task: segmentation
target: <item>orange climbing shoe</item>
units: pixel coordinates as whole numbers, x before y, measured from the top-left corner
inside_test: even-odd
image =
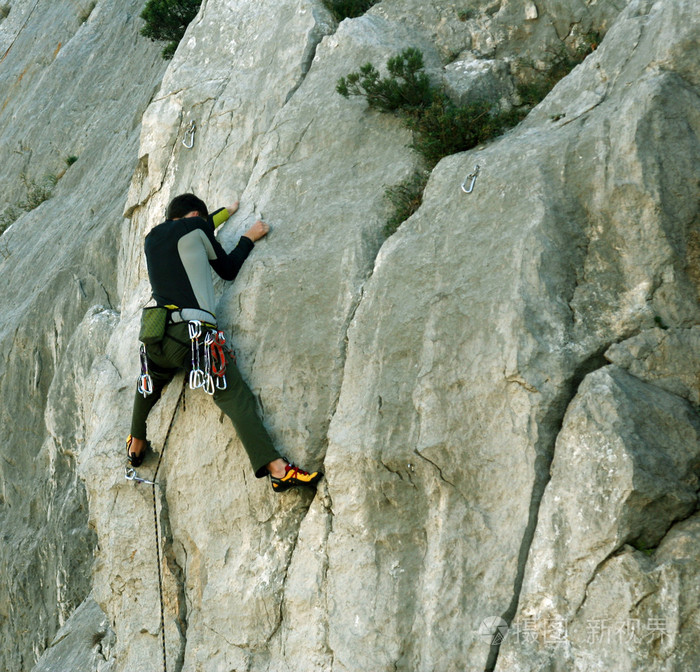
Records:
[[[309,473],[291,464],[289,462],[286,466],[286,472],[284,476],[279,478],[270,475],[273,490],[276,492],[282,492],[291,488],[303,486],[314,488],[318,482],[322,479],[323,475],[321,472],[315,472]]]

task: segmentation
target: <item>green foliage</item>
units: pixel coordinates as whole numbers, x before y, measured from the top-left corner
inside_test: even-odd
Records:
[[[57,175],[49,174],[45,175],[40,182],[27,177],[23,172],[20,177],[26,189],[26,200],[20,203],[19,206],[22,210],[29,212],[51,197],[53,189],[58,181]]]
[[[503,113],[493,109],[491,105],[483,101],[478,101],[465,106],[456,106],[443,92],[434,95],[434,100],[431,106],[418,115],[407,116],[406,125],[414,132],[412,147],[424,157],[428,165],[432,166],[445,156],[470,149],[501,134],[521,120],[523,115],[516,111]]]
[[[64,160],[67,166],[69,167],[73,165],[78,160],[78,156],[72,155],[67,157]]]
[[[423,55],[418,49],[408,48],[387,62],[388,76],[383,78],[371,63],[364,64],[360,70],[339,79],[335,90],[343,96],[358,95],[365,97],[370,107],[386,112],[395,112],[401,117],[404,123],[413,133],[413,148],[423,156],[428,166],[432,167],[444,156],[469,149],[501,133],[507,128],[516,124],[523,116],[517,112],[501,113],[485,102],[478,101],[466,106],[456,106],[444,92],[432,86],[424,70]]]
[[[380,0],[324,0],[324,4],[339,22],[346,18],[355,18],[360,16]]]
[[[550,69],[518,88],[523,104],[521,108],[503,112],[497,106],[479,99],[462,106],[455,104],[444,91],[432,86],[424,69],[423,55],[418,49],[409,48],[387,61],[388,76],[382,78],[376,67],[370,63],[338,80],[336,90],[341,96],[364,96],[370,108],[397,114],[407,128],[413,132],[412,146],[423,158],[427,167],[431,168],[445,156],[470,149],[500,135],[521,121],[529,109],[540,101],[559,80],[590,53],[600,36],[592,35],[585,39],[581,48],[572,52],[565,48],[557,52]],[[419,207],[427,178],[417,172],[412,178],[386,190],[386,195],[396,210],[385,227],[388,236]],[[465,9],[464,20],[469,18]]]
[[[533,70],[534,74],[526,81],[519,84],[517,89],[523,105],[529,108],[533,107],[543,100],[559,81],[567,75],[589,55],[597,46],[601,38],[600,34],[596,32],[589,32],[583,37],[580,46],[572,50],[562,45],[559,49],[550,51],[551,63],[544,71],[538,71],[533,65],[520,60],[520,65]]]
[[[23,173],[19,175],[26,191],[26,195],[25,199],[14,205],[9,205],[0,216],[0,235],[25,212],[29,212],[51,197],[54,188],[58,181],[58,177],[54,175],[48,174],[40,181],[29,178]]]
[[[95,8],[97,3],[93,0],[83,9],[79,12],[78,18],[83,25],[89,18],[92,12]]]
[[[392,235],[402,223],[412,215],[420,206],[422,202],[422,196],[429,177],[429,172],[417,170],[406,179],[398,184],[386,189],[385,196],[390,202],[393,207],[393,213],[388,220],[383,231],[388,236]]]
[[[423,71],[423,55],[418,49],[408,48],[398,55],[388,60],[387,65],[389,76],[382,78],[376,68],[370,63],[363,65],[358,72],[351,73],[339,79],[336,88],[337,92],[347,98],[351,95],[365,96],[370,107],[386,112],[401,110],[407,112],[424,109],[432,103],[433,91],[427,75]]]
[[[148,0],[145,7],[140,16],[147,22],[141,31],[142,35],[154,41],[163,41],[167,42],[162,52],[163,59],[168,59],[172,57],[189,24],[195,17],[203,0]]]
[[[5,231],[10,226],[19,218],[23,211],[16,206],[12,205],[6,208],[0,216],[0,235],[2,235]]]
[[[466,9],[458,11],[458,16],[459,20],[465,22],[476,17],[477,13],[475,9]]]
[[[0,5],[0,19],[6,19],[9,14],[11,10],[11,6],[6,3],[4,3]]]

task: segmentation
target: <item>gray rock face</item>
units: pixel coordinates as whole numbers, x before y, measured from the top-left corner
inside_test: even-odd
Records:
[[[612,365],[587,376],[569,408],[557,441],[550,480],[540,510],[540,519],[530,552],[513,636],[506,639],[499,661],[498,670],[562,669],[581,670],[647,670],[691,668],[698,664],[698,653],[694,644],[698,622],[684,604],[666,604],[663,597],[669,572],[673,573],[684,554],[666,553],[665,539],[687,537],[687,543],[693,544],[700,468],[700,426],[696,410],[677,396],[654,388]],[[673,523],[691,517],[685,524]]]
[[[686,329],[676,329],[664,330],[659,328],[647,330],[623,342],[614,344],[605,354],[608,360],[626,369],[635,376],[690,401],[696,406],[700,405],[700,361],[696,355],[700,350],[700,330],[696,326]]]
[[[14,0],[0,27],[0,141],[2,150],[0,212],[28,198],[21,176],[40,184],[48,173],[58,179],[52,197],[18,219],[0,238],[0,271],[3,289],[0,300],[0,423],[3,429],[0,468],[0,670],[28,670],[92,588],[93,551],[98,541],[88,522],[87,497],[75,467],[90,427],[103,421],[92,410],[92,362],[103,355],[119,301],[116,283],[123,204],[136,161],[141,116],[164,70],[157,47],[138,37],[140,2],[101,0],[85,20],[89,3]],[[70,167],[65,160],[70,156],[79,157]]]
[[[218,282],[218,312],[276,445],[297,464],[326,471],[318,492],[274,494],[266,480],[255,480],[233,429],[202,391],[182,391],[178,376],[149,417],[149,437],[162,457],[157,490],[168,668],[184,672],[288,670],[292,672],[648,670],[681,671],[697,668],[698,428],[697,340],[700,245],[699,184],[693,179],[700,157],[698,13],[691,0],[476,2],[466,8],[449,3],[379,2],[362,17],[337,23],[317,0],[210,0],[204,3],[169,65],[160,62],[159,47],[138,36],[140,4],[99,1],[83,24],[73,3],[16,0],[0,26],[0,135],[7,206],[24,197],[23,171],[33,178],[64,170],[50,199],[21,217],[0,239],[4,293],[0,301],[0,389],[6,440],[0,449],[0,669],[140,670],[161,668],[160,612],[151,488],[124,480],[124,450],[135,377],[139,310],[149,297],[142,242],[174,194],[194,190],[213,208],[240,197],[241,209],[217,234],[227,250],[259,215],[272,225],[233,285]],[[408,45],[422,48],[430,77],[466,101],[477,92],[512,106],[518,67],[545,68],[563,44],[573,49],[592,30],[605,39],[518,127],[489,144],[442,160],[431,173],[420,209],[389,238],[382,232],[388,209],[383,192],[421,167],[402,123],[334,92],[337,79],[369,61],[379,66]],[[477,163],[481,170],[470,195],[459,187]],[[148,479],[157,465],[157,453],[139,471]],[[34,102],[44,94],[55,104],[37,111]],[[503,644],[491,645],[501,618]],[[69,168],[62,154],[79,156]]]
[[[73,672],[111,672],[115,669],[110,656],[110,648],[114,642],[114,634],[111,630],[104,614],[98,605],[89,596],[75,611],[67,622],[58,632],[33,669],[36,672],[55,672],[62,670]]]

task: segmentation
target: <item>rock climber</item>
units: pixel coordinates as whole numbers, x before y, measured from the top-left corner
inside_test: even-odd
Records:
[[[269,225],[258,219],[240,239],[237,245],[230,253],[226,253],[214,234],[214,230],[238,210],[239,202],[208,215],[207,205],[192,193],[176,196],[168,206],[165,221],[151,230],[145,240],[145,252],[150,283],[155,304],[169,308],[165,337],[160,342],[147,346],[147,363],[152,382],[152,393],[145,395],[137,390],[134,398],[131,431],[126,443],[127,458],[134,468],[140,465],[151,445],[146,438],[146,422],[148,414],[159,398],[165,385],[172,379],[177,371],[190,366],[191,341],[188,326],[191,321],[198,321],[210,329],[216,329],[215,299],[211,268],[225,280],[233,281],[256,242],[269,232]],[[314,487],[323,476],[319,471],[310,473],[291,464],[278,453],[257,413],[255,399],[247,384],[243,381],[230,352],[225,353],[225,389],[216,389],[213,394],[214,403],[230,418],[247,453],[257,478],[270,476],[273,489],[278,493],[298,486]]]

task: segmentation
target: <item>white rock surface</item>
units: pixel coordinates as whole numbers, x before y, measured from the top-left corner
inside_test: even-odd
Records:
[[[169,65],[159,60],[160,47],[138,36],[140,3],[99,0],[84,24],[74,1],[15,0],[0,27],[0,144],[4,148],[2,208],[23,198],[22,171],[34,178],[64,170],[66,156],[79,156],[57,183],[52,198],[19,219],[0,239],[0,268],[7,289],[0,298],[0,390],[6,439],[0,449],[0,668],[43,671],[70,659],[71,669],[153,670],[161,667],[159,605],[151,488],[124,481],[124,449],[136,371],[138,311],[150,296],[141,245],[173,195],[191,189],[215,207],[240,197],[241,209],[218,233],[226,248],[261,214],[272,226],[233,285],[218,283],[220,314],[275,442],[290,459],[327,473],[317,493],[274,495],[267,482],[254,480],[233,429],[204,395],[171,385],[149,420],[150,439],[164,455],[158,478],[168,668],[184,672],[342,672],[502,670],[684,670],[696,668],[698,396],[696,354],[700,242],[696,169],[700,153],[698,16],[693,0],[477,2],[465,14],[457,4],[381,1],[362,17],[337,23],[316,0],[206,0]],[[467,92],[493,75],[498,97],[512,98],[506,66],[520,58],[543,64],[562,41],[571,46],[591,29],[606,35],[596,51],[566,77],[520,126],[486,146],[446,158],[433,169],[420,209],[386,240],[384,191],[420,166],[400,121],[335,93],[337,78],[369,61],[379,65],[408,45],[422,48],[431,78]],[[479,625],[498,616],[511,626],[500,653]],[[555,647],[522,628],[538,621],[568,638]],[[459,186],[476,164],[482,166],[472,194]],[[619,647],[620,624],[646,635]],[[197,128],[191,150],[181,144],[192,120]],[[152,475],[157,454],[140,471]]]

